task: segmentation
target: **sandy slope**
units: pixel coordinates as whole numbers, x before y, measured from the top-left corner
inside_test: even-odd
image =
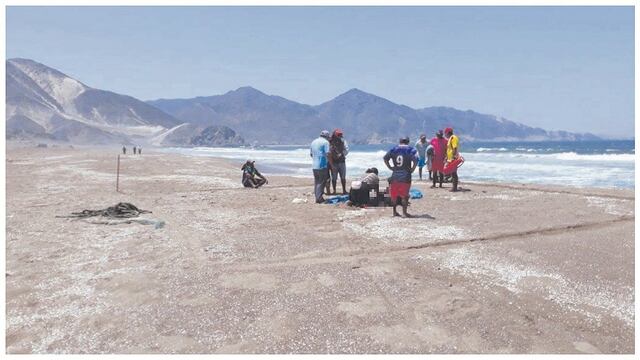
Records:
[[[122,193],[115,193],[115,149],[28,148],[10,145],[7,154],[7,298],[6,341],[8,353],[153,353],[160,352],[217,353],[378,353],[475,352],[488,353],[576,353],[583,352],[632,353],[634,349],[634,195],[632,190],[606,190],[463,184],[470,191],[455,194],[416,183],[426,197],[411,204],[415,219],[390,218],[390,209],[354,210],[340,206],[312,204],[309,180],[274,176],[267,187],[256,191],[239,188],[239,165],[220,160],[155,153],[146,148],[144,156],[122,158]],[[106,207],[125,200],[154,212],[144,218],[165,221],[164,227],[138,224],[103,225],[54,217],[76,211]],[[293,198],[308,198],[310,203],[292,204]]]

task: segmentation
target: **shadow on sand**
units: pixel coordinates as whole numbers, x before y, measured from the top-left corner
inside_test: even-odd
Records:
[[[422,214],[420,215],[413,215],[408,219],[428,219],[435,220],[436,218],[428,214]]]

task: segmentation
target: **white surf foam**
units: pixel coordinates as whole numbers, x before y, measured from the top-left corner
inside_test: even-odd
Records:
[[[458,172],[461,180],[538,184],[549,184],[582,187],[615,187],[634,188],[635,154],[580,154],[570,152],[547,154],[520,152],[488,152],[462,153],[466,161]],[[248,159],[256,160],[258,166],[265,166],[271,169],[264,173],[287,173],[295,176],[312,177],[311,159],[308,148],[292,149],[247,148],[212,148],[168,149],[164,150],[196,156],[212,156],[224,158],[241,163]],[[383,162],[384,150],[377,151],[351,151],[347,158],[347,177],[351,179],[362,175],[367,168],[377,167],[383,180],[391,174]],[[417,170],[414,174],[414,180],[418,177]]]

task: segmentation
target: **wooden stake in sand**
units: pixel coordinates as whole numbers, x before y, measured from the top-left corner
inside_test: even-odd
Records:
[[[117,168],[116,185],[116,192],[119,192],[119,176],[120,160],[120,156],[118,153],[117,158]]]

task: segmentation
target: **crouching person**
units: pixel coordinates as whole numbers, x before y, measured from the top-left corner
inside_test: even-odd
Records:
[[[242,183],[244,187],[258,188],[269,182],[255,167],[255,161],[248,160],[241,168],[243,172]]]
[[[349,199],[353,206],[376,205],[379,191],[379,184],[378,169],[374,167],[366,170],[365,175],[358,180],[352,182],[352,184],[349,195]]]

